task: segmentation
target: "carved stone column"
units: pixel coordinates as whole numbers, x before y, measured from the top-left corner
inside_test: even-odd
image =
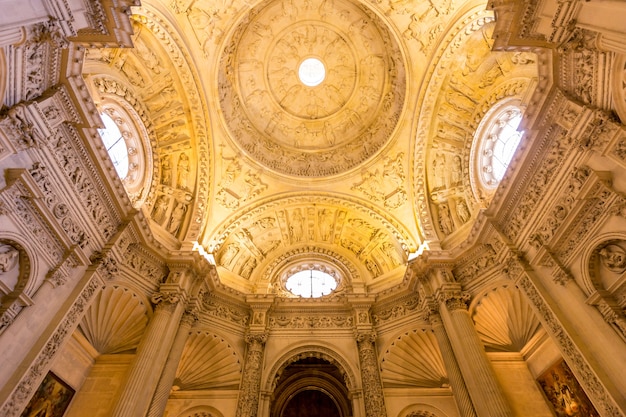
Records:
[[[431,311],[428,315],[428,320],[433,329],[440,348],[451,386],[453,391],[454,397],[462,417],[477,417],[473,405],[456,358],[439,313],[435,311]]]
[[[174,380],[176,376],[176,372],[191,328],[198,319],[197,308],[188,308],[185,312],[182,318],[166,362],[163,372],[159,381],[147,415],[149,417],[161,417],[164,413]]]
[[[154,295],[152,301],[157,304],[155,312],[137,349],[136,357],[130,367],[123,389],[116,401],[111,416],[116,417],[132,417],[145,416],[149,408],[151,399],[156,387],[172,343],[172,334],[177,327],[183,312],[182,303],[183,294],[179,292],[162,292]]]
[[[441,304],[440,308],[444,309],[448,314],[448,321],[443,315],[453,349],[477,413],[479,417],[514,416],[510,408],[483,347],[468,311],[469,295],[458,291],[441,291],[438,298]]]
[[[356,341],[358,350],[364,394],[365,410],[367,417],[386,417],[386,411],[382,386],[377,360],[375,345],[376,335],[373,331],[367,331],[365,332],[357,332],[356,337]]]
[[[248,347],[238,402],[236,417],[256,417],[258,412],[260,389],[262,367],[265,343],[268,337],[267,333],[248,333],[245,338]]]

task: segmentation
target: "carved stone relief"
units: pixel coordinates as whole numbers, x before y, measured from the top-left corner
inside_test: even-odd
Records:
[[[278,210],[268,207],[239,225],[227,234],[217,254],[218,264],[247,279],[260,263],[269,266],[267,262],[282,256],[291,245],[306,247],[318,246],[332,251],[338,256],[346,257],[359,264],[375,278],[405,264],[406,249],[392,237],[389,230],[375,216],[370,218],[354,211],[348,207],[318,204],[313,208],[295,200],[282,205]]]
[[[334,3],[315,1],[299,6],[292,4],[284,9],[281,2],[265,2],[255,8],[239,25],[225,49],[221,60],[219,80],[221,105],[226,123],[239,146],[264,166],[287,175],[320,177],[340,173],[367,159],[385,144],[394,130],[404,103],[405,77],[403,60],[396,44],[380,19],[366,8],[343,0]],[[311,55],[319,57],[326,69],[324,82],[315,87],[305,86],[298,77],[298,66],[302,59]]]

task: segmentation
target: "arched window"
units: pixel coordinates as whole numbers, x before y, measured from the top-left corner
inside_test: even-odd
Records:
[[[117,123],[107,113],[103,113],[100,115],[105,126],[103,129],[97,129],[100,135],[113,164],[120,179],[124,180],[128,174],[129,168],[129,151],[124,138]]]
[[[320,270],[310,269],[297,272],[288,277],[285,283],[285,288],[293,294],[305,298],[318,298],[329,294],[337,288],[337,282],[333,276]]]
[[[150,188],[151,175],[153,166],[151,145],[145,127],[133,108],[126,106],[122,103],[118,103],[111,100],[104,100],[100,106],[100,114],[104,127],[98,130],[99,134],[119,177],[122,181],[126,191],[134,206],[139,207],[145,199]]]
[[[523,113],[518,100],[508,100],[497,104],[484,116],[477,130],[471,153],[472,163],[472,184],[475,192],[480,196],[493,193],[503,178],[520,142],[523,132],[518,130]]]

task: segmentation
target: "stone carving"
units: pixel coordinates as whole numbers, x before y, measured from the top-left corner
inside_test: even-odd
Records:
[[[268,336],[267,334],[253,334],[249,333],[245,335],[248,348],[242,379],[236,414],[237,417],[257,417],[259,398],[264,346]]]
[[[599,250],[600,259],[603,265],[612,272],[620,274],[626,271],[626,251],[621,246],[614,244],[609,244]]]
[[[241,163],[237,157],[224,157],[222,154],[222,161],[227,162],[220,181],[216,198],[219,204],[226,208],[232,209],[236,209],[242,204],[253,199],[258,196],[269,187],[261,178],[259,173],[248,170],[242,175],[242,167]]]
[[[455,229],[451,214],[449,207],[447,203],[443,203],[438,205],[438,217],[439,229],[444,236],[451,234]]]
[[[10,245],[0,243],[0,275],[6,274],[16,268],[19,270],[19,251],[14,247]]]
[[[179,232],[187,211],[187,205],[182,202],[178,202],[172,212],[170,219],[168,223],[167,229],[172,235],[177,236]]]
[[[72,334],[94,297],[102,287],[103,283],[94,276],[87,284],[76,299],[59,325],[49,338],[45,345],[32,362],[30,366],[24,373],[21,379],[0,411],[0,414],[7,417],[17,417],[25,407],[27,402],[31,397],[34,391],[40,384],[47,372],[60,347],[66,339]]]
[[[226,320],[229,322],[239,326],[247,326],[250,321],[250,316],[248,311],[240,306],[229,305],[229,304],[210,294],[211,293],[206,293],[202,299],[203,310],[203,315],[221,320]]]
[[[568,363],[585,389],[585,391],[599,410],[609,416],[622,416],[619,407],[615,404],[603,385],[580,352],[571,338],[569,334],[565,331],[552,311],[527,275],[523,273],[517,281],[517,285],[525,294],[528,300],[534,307],[536,313],[542,322],[543,326],[551,335],[553,339],[558,345]]]
[[[406,202],[406,192],[404,188],[405,177],[403,163],[404,153],[400,152],[394,158],[390,157],[386,157],[382,173],[378,170],[365,172],[361,174],[362,180],[352,186],[352,190],[358,190],[365,194],[370,200],[382,202],[387,208],[392,209],[398,208]]]
[[[355,4],[341,0],[332,3],[313,0],[310,8],[289,8],[287,14],[279,2],[265,3],[252,11],[236,29],[222,56],[219,77],[221,103],[225,120],[238,144],[258,161],[273,170],[293,176],[325,176],[342,172],[370,157],[386,142],[396,125],[404,100],[405,91],[404,68],[400,52],[395,42],[377,16]],[[298,79],[298,66],[302,58],[312,54],[319,56],[326,68],[325,79],[317,87],[307,87]],[[312,23],[316,19],[333,24]],[[350,12],[350,20],[342,17]],[[356,42],[360,47],[351,47]]]
[[[372,313],[372,321],[374,325],[380,325],[403,318],[418,311],[420,300],[420,296],[413,296],[413,297],[400,301],[393,305],[380,310],[377,310]]]
[[[353,317],[346,315],[336,315],[332,316],[324,315],[316,316],[312,315],[306,316],[301,316],[297,315],[293,316],[270,316],[268,326],[270,329],[274,328],[297,329],[304,329],[308,328],[317,329],[342,328],[353,328],[354,321]]]
[[[375,350],[375,345],[376,335],[372,332],[360,332],[356,334],[356,339],[360,363],[364,394],[366,417],[383,417],[387,416],[385,406],[381,380],[378,367]]]

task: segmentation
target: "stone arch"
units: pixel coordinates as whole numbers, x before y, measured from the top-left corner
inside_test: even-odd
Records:
[[[5,233],[0,239],[0,333],[13,322],[18,313],[25,307],[32,305],[33,301],[30,297],[35,293],[37,286],[34,271],[36,265],[31,265],[30,257],[27,248],[23,245],[10,234]]]
[[[204,405],[199,406],[195,406],[187,409],[178,414],[178,417],[224,417],[222,413],[215,408],[210,406]]]
[[[290,350],[279,357],[272,366],[267,374],[264,384],[264,389],[271,392],[275,387],[276,382],[282,371],[291,364],[299,360],[309,357],[314,357],[325,360],[335,365],[342,374],[346,386],[349,391],[355,390],[358,386],[355,372],[349,364],[348,361],[336,352],[326,346],[307,344]]]
[[[435,407],[427,404],[420,403],[418,404],[413,404],[406,407],[399,413],[398,413],[397,417],[447,417],[447,414]]]
[[[596,307],[607,323],[626,340],[626,316],[625,312],[626,306],[626,236],[622,233],[608,233],[600,236],[588,245],[582,257],[582,269],[581,286],[588,297],[587,303]]]
[[[607,290],[610,286],[616,284],[610,282],[626,271],[626,268],[622,268],[626,263],[626,256],[622,261],[623,266],[617,265],[610,265],[615,263],[621,251],[626,251],[626,234],[613,232],[599,236],[590,243],[583,254],[581,261],[582,278],[580,283],[587,296],[591,296],[598,291]],[[608,260],[609,256],[613,261]]]

